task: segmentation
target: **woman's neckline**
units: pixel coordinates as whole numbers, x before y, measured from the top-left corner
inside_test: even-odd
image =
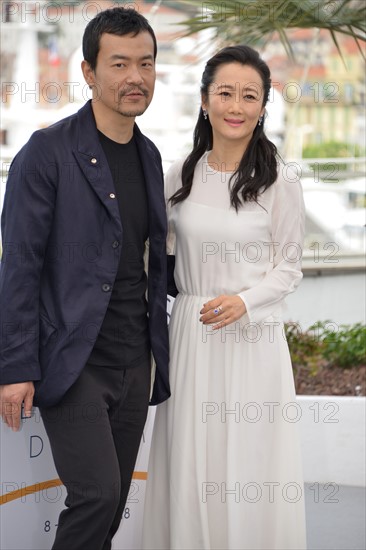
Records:
[[[202,159],[204,163],[206,161],[208,168],[214,173],[218,173],[216,172],[227,174],[234,174],[236,170],[230,170],[232,171],[225,170],[221,170],[219,169],[219,165],[217,164],[217,168],[213,168],[210,164],[208,160],[208,155],[213,151],[212,150],[206,151]],[[216,164],[217,163],[212,163],[212,164]],[[221,167],[223,163],[224,164],[223,162],[221,165]]]

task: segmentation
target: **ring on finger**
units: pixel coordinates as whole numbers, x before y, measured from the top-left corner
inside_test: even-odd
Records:
[[[222,307],[221,305],[219,306],[213,310],[214,314],[217,315],[222,311]]]

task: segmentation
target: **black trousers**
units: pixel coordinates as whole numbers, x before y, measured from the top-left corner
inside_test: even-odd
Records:
[[[111,368],[86,365],[79,378],[66,394],[60,403],[53,407],[41,409],[41,414],[50,443],[55,464],[59,477],[67,489],[66,508],[60,515],[53,550],[110,550],[112,538],[118,529],[128,495],[129,489],[147,413],[150,388],[150,360],[145,360],[140,366],[120,370]]]

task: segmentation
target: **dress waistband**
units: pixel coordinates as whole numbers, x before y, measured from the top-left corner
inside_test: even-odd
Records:
[[[207,301],[214,299],[216,297],[213,295],[208,296],[203,295],[199,295],[187,293],[179,292],[176,298],[180,297],[197,299]]]

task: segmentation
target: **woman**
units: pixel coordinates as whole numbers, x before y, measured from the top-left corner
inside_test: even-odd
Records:
[[[305,547],[304,502],[297,424],[299,413],[296,403],[290,357],[281,319],[284,297],[295,289],[302,277],[300,266],[304,226],[304,213],[301,186],[292,173],[289,178],[277,158],[275,146],[264,135],[265,108],[271,84],[269,69],[254,50],[246,46],[224,48],[208,61],[202,79],[201,93],[202,104],[194,136],[194,147],[188,158],[173,165],[166,176],[169,228],[168,253],[176,256],[175,281],[179,292],[174,304],[170,324],[172,397],[157,410],[150,460],[142,546],[151,549],[181,549],[293,550]]]

